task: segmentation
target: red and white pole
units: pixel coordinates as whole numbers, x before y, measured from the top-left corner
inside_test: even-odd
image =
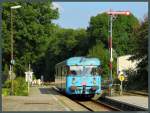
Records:
[[[110,71],[110,84],[109,84],[110,86],[110,88],[113,83],[112,70],[112,66],[113,58],[112,53],[113,55],[112,50],[112,25],[113,19],[113,15],[110,15],[110,32],[109,43],[110,57],[110,61],[109,65]],[[110,90],[110,95],[112,95],[111,92],[111,87]]]
[[[110,69],[110,76],[111,86],[113,83],[112,70],[112,64],[113,60],[112,53],[112,28],[113,16],[116,15],[123,15],[127,16],[131,14],[130,13],[129,11],[111,11],[111,10],[108,12],[107,13],[110,17],[110,30],[109,43],[110,57],[109,67]],[[111,95],[111,90],[110,93]]]

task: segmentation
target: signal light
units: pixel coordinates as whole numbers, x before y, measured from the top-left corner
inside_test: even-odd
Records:
[[[75,84],[76,80],[75,78],[72,78],[72,84]]]

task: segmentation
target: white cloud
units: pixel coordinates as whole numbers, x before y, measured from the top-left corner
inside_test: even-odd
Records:
[[[63,9],[59,3],[53,2],[52,3],[52,7],[50,8],[54,9],[58,8],[58,9],[60,13]]]

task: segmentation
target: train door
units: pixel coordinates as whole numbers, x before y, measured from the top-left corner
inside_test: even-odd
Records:
[[[65,70],[65,66],[62,66],[62,89],[65,90],[66,86],[66,75]]]
[[[60,75],[61,79],[60,77],[61,81],[61,90],[62,88],[62,67],[60,67]]]
[[[58,66],[58,88],[61,89],[61,67]]]

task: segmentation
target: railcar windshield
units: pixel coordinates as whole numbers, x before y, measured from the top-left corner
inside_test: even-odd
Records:
[[[98,71],[99,67],[95,66],[70,66],[70,68],[71,74],[76,75],[84,75],[82,76],[89,75],[97,75],[100,73]]]

